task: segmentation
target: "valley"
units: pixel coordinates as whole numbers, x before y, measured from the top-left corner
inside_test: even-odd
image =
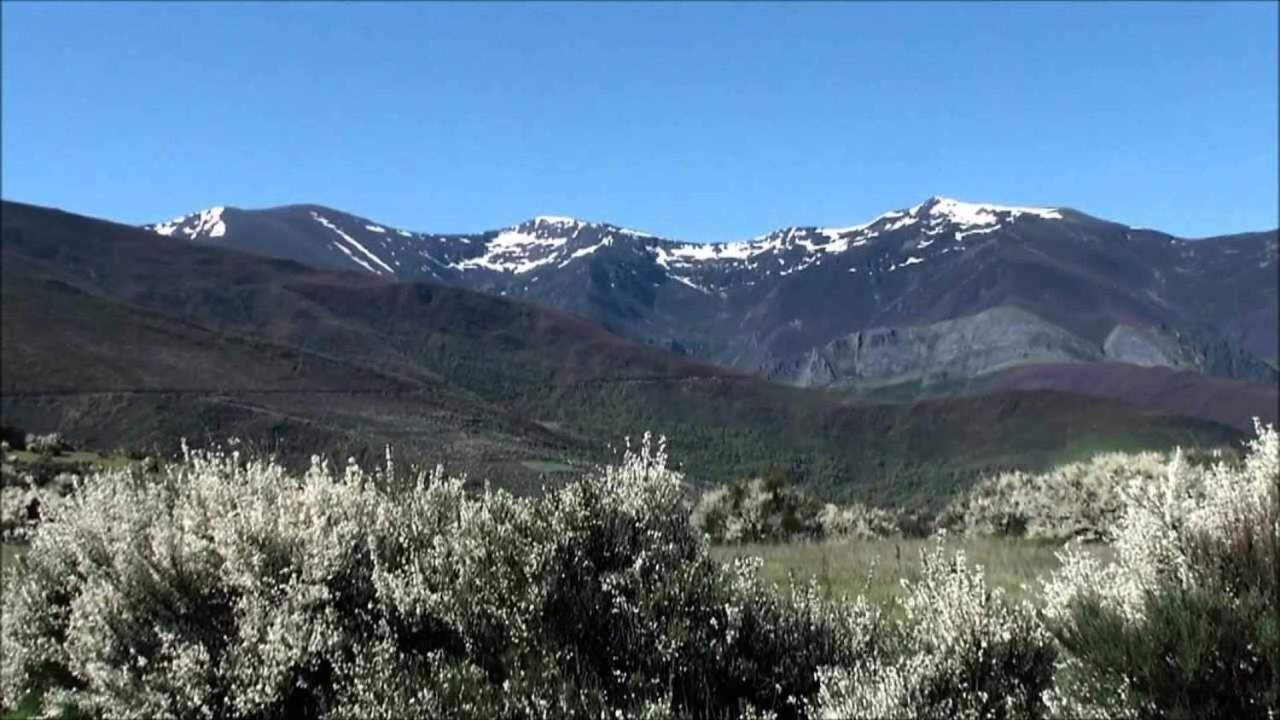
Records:
[[[438,283],[389,281],[369,273],[318,269],[42,208],[4,204],[3,409],[5,423],[41,431],[57,430],[95,447],[142,446],[173,451],[181,437],[205,442],[237,436],[300,461],[322,447],[336,456],[377,458],[388,444],[408,459],[487,476],[512,488],[531,488],[555,478],[548,465],[585,468],[607,459],[623,438],[650,431],[668,436],[693,486],[722,482],[746,474],[778,468],[824,495],[893,503],[936,503],[984,473],[1012,466],[1041,467],[1102,445],[1119,449],[1233,443],[1240,434],[1223,425],[1151,412],[1102,398],[1037,389],[887,405],[858,403],[821,390],[790,387],[619,336],[577,315]]]

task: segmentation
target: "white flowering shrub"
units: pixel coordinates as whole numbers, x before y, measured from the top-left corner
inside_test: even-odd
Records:
[[[897,518],[893,512],[855,502],[845,505],[825,504],[819,513],[817,520],[823,536],[827,538],[852,539],[868,539],[890,537],[899,533]]]
[[[948,557],[942,547],[922,550],[922,578],[917,582],[903,581],[908,593],[902,602],[906,619],[891,633],[891,652],[863,653],[859,662],[849,666],[824,668],[814,714],[826,718],[1034,718],[1046,715],[1045,694],[1052,685],[1056,652],[1053,641],[1027,606],[1014,606],[1005,600],[1000,589],[987,588],[982,566],[969,567],[962,550]]]
[[[39,434],[29,434],[25,435],[25,448],[31,452],[43,455],[51,455],[71,448],[70,446],[59,433]]]
[[[1123,512],[1116,537],[1117,561],[1106,566],[1074,547],[1062,555],[1063,567],[1045,583],[1046,617],[1066,651],[1062,679],[1054,699],[1065,714],[1079,715],[1268,717],[1280,704],[1280,446],[1275,428],[1260,425],[1242,464],[1221,462],[1207,468],[1194,468],[1177,452],[1158,483],[1135,478],[1122,488]]]
[[[1081,538],[1092,540],[1107,540],[1117,526],[1123,507],[1122,490],[1132,483],[1156,484],[1165,474],[1169,456],[1153,452],[1126,453],[1112,452],[1097,455],[1086,461],[1064,464],[1044,473],[1010,472],[984,479],[949,503],[940,516],[939,524],[952,532],[973,535],[1009,535],[1058,540]]]
[[[803,492],[787,484],[779,474],[772,474],[767,477],[757,477],[710,490],[702,495],[693,512],[692,522],[715,542],[729,543],[782,541],[794,538],[815,538],[822,534],[822,527],[819,522],[820,504]]]
[[[831,503],[821,504],[801,490],[787,485],[780,476],[774,475],[767,478],[755,478],[711,489],[703,493],[695,507],[691,519],[692,524],[716,543],[777,542],[799,539],[855,539],[892,536],[899,533],[898,520],[894,513],[856,503],[842,506]]]
[[[299,477],[269,459],[246,459],[235,450],[195,451],[149,475],[125,469],[97,473],[43,518],[25,555],[4,577],[0,631],[0,706],[38,698],[47,711],[75,710],[96,716],[263,717],[796,717],[816,692],[818,666],[852,666],[879,652],[880,615],[864,603],[830,604],[811,587],[780,594],[758,578],[750,562],[726,567],[710,559],[703,535],[690,526],[678,475],[666,468],[665,449],[646,440],[619,463],[537,498],[517,499],[504,492],[466,493],[462,480],[436,472],[405,475],[391,463],[369,473],[352,463],[339,470],[318,459]]]
[[[25,539],[38,523],[41,517],[51,512],[74,488],[81,479],[74,473],[62,472],[41,478],[34,473],[21,470],[6,457],[0,460],[0,541],[20,541]]]

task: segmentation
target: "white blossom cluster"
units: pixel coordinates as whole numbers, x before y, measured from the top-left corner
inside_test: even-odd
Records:
[[[694,509],[690,522],[708,534],[713,541],[720,542],[779,541],[801,536],[811,537],[821,532],[817,522],[818,504],[798,489],[788,486],[779,478],[766,479],[755,477],[726,486],[711,489],[703,494]]]
[[[1031,538],[1062,540],[1076,538],[1104,541],[1116,529],[1124,504],[1122,489],[1133,483],[1152,484],[1165,475],[1169,456],[1154,452],[1112,452],[1099,454],[1086,461],[1064,464],[1043,473],[1009,472],[984,479],[949,503],[940,516],[939,524],[952,531],[970,535],[1018,534]]]
[[[855,503],[841,506],[831,503],[821,504],[797,488],[784,485],[780,480],[767,481],[757,477],[730,485],[713,488],[703,493],[695,507],[691,519],[692,524],[707,534],[712,541],[726,543],[782,541],[799,538],[860,539],[891,536],[897,532],[896,517],[892,512]]]
[[[1077,598],[1094,597],[1135,621],[1140,620],[1145,593],[1159,590],[1166,582],[1181,587],[1201,586],[1237,594],[1242,588],[1230,586],[1237,580],[1230,571],[1242,562],[1252,563],[1273,579],[1280,562],[1277,550],[1280,540],[1280,449],[1276,428],[1256,423],[1257,437],[1250,441],[1243,464],[1220,462],[1201,470],[1188,464],[1179,450],[1167,464],[1163,476],[1151,483],[1143,476],[1134,477],[1121,488],[1122,511],[1114,543],[1118,560],[1105,565],[1072,543],[1061,556],[1063,567],[1045,583],[1046,613],[1053,620],[1065,619]]]
[[[832,720],[859,717],[890,718],[991,718],[1042,717],[1045,711],[1044,696],[1051,686],[1056,653],[1052,640],[1028,606],[1013,606],[1003,598],[1001,590],[986,587],[982,566],[969,567],[962,550],[948,558],[939,540],[938,548],[922,550],[922,578],[916,583],[903,579],[908,594],[902,602],[906,619],[898,629],[894,651],[884,654],[865,653],[853,666],[823,668],[821,675],[821,688],[812,714]]]
[[[1105,565],[1073,543],[1060,556],[1063,566],[1044,583],[1045,616],[1051,625],[1070,629],[1077,620],[1073,612],[1082,603],[1092,603],[1121,617],[1131,628],[1146,628],[1148,605],[1152,598],[1170,592],[1203,591],[1217,595],[1225,606],[1232,606],[1245,594],[1258,595],[1272,609],[1280,606],[1280,439],[1275,428],[1255,420],[1256,434],[1242,463],[1219,462],[1208,468],[1196,468],[1187,463],[1181,452],[1175,453],[1163,476],[1153,483],[1135,477],[1122,488],[1123,510],[1115,537],[1116,561]],[[1128,677],[1100,677],[1081,672],[1084,681],[1099,686],[1074,688],[1077,697],[1111,696],[1106,706],[1078,704],[1072,697],[1054,693],[1053,706],[1064,715],[1119,717],[1132,710]],[[1063,664],[1070,666],[1078,660],[1066,657]]]
[[[826,502],[818,515],[818,522],[825,537],[830,538],[855,539],[868,539],[889,537],[899,533],[895,513],[880,508],[868,506],[857,502],[840,505]]]
[[[38,482],[35,475],[29,472],[21,472],[5,457],[0,463],[0,541],[25,540],[44,515],[48,514],[70,494],[80,481],[80,477],[73,473],[65,472],[59,473],[46,482]]]
[[[25,437],[25,446],[27,450],[39,454],[52,454],[69,448],[69,445],[59,433],[39,434],[34,434],[28,433]]]
[[[463,478],[398,469],[391,459],[371,473],[350,462],[340,469],[317,457],[300,476],[269,459],[242,456],[236,447],[192,452],[152,473],[129,467],[95,473],[60,501],[44,505],[28,551],[0,581],[0,710],[35,696],[51,715],[69,709],[104,717],[525,718],[830,717],[922,717],[999,718],[1131,713],[1124,681],[1105,685],[1121,710],[1080,704],[1052,689],[1054,673],[1080,660],[1059,654],[1047,627],[1072,621],[1071,608],[1090,598],[1140,625],[1150,594],[1171,587],[1204,588],[1229,598],[1248,591],[1277,598],[1280,523],[1280,447],[1275,429],[1260,426],[1243,462],[1194,467],[1179,452],[1159,472],[1108,475],[1118,497],[1102,499],[1082,481],[1056,492],[1106,510],[1100,516],[1049,517],[1045,528],[1104,522],[1114,503],[1117,562],[1109,567],[1072,548],[1045,587],[1044,625],[1029,605],[1011,605],[961,553],[924,550],[921,580],[907,584],[900,620],[862,598],[828,602],[813,583],[779,591],[759,578],[759,559],[721,565],[709,555],[706,535],[691,524],[679,474],[668,469],[665,445],[647,436],[615,464],[533,498],[468,490]],[[888,522],[870,512],[848,516],[802,501],[778,504],[778,492],[767,502],[740,496],[730,504],[772,528],[770,503],[859,528]]]
[[[504,492],[470,493],[441,470],[405,476],[391,462],[371,473],[352,463],[338,470],[319,458],[299,477],[269,459],[246,458],[233,448],[192,452],[151,474],[122,469],[97,473],[43,519],[24,557],[3,580],[0,656],[0,707],[36,695],[49,713],[69,709],[104,717],[666,717],[700,714],[792,717],[815,690],[818,665],[851,664],[872,646],[877,615],[864,604],[829,604],[811,587],[780,595],[758,577],[752,564],[725,567],[711,559],[702,535],[690,527],[679,475],[667,469],[664,444],[647,438],[617,464],[537,498],[516,498]]]

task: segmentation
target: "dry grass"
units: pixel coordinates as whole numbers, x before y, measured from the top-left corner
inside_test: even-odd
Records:
[[[726,545],[713,548],[713,555],[723,561],[742,556],[760,556],[764,561],[761,573],[774,582],[785,582],[790,575],[803,583],[815,577],[821,588],[832,596],[864,594],[872,600],[882,603],[901,595],[901,579],[916,581],[921,577],[920,551],[936,541],[916,539],[877,539],[803,543]],[[1055,542],[992,538],[951,538],[946,543],[947,549],[964,549],[970,563],[983,565],[989,586],[1003,588],[1012,600],[1035,599],[1039,589],[1037,580],[1061,566],[1055,554],[1063,546]],[[1103,558],[1109,560],[1113,552],[1108,546],[1090,546]]]

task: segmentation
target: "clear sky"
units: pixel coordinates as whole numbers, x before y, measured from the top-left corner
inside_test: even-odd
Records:
[[[738,240],[791,224],[846,225],[938,195],[1005,204],[1070,206],[1105,218],[1189,236],[1272,228],[1278,223],[1277,3],[871,4],[413,3],[2,3],[2,196],[133,223],[161,220],[213,205],[263,207],[298,202],[323,203],[404,228],[444,232],[496,228],[539,214],[573,215],[691,240]]]

